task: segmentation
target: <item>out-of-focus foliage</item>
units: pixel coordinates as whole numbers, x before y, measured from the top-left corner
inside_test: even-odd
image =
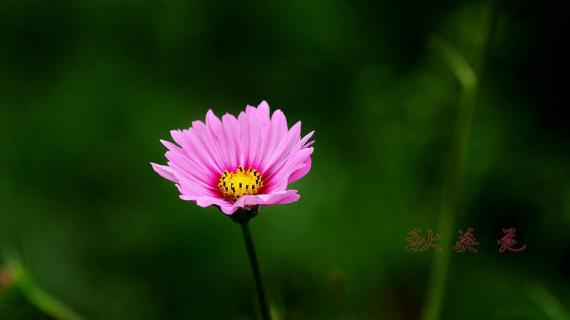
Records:
[[[312,173],[294,185],[303,196],[297,204],[264,209],[251,225],[274,312],[281,319],[417,319],[424,301],[432,253],[414,254],[405,251],[407,233],[413,228],[436,228],[462,87],[444,60],[429,43],[442,38],[469,61],[480,46],[481,2],[469,1],[366,2],[304,1],[241,3],[202,1],[168,1],[141,3],[130,1],[6,1],[0,5],[0,242],[2,252],[16,252],[28,272],[46,289],[89,319],[254,319],[256,314],[253,285],[239,228],[213,208],[203,209],[179,200],[175,188],[152,172],[149,162],[165,162],[161,143],[171,129],[188,127],[192,120],[203,118],[209,107],[221,115],[264,100],[284,110],[290,122],[302,120],[304,132],[317,129]],[[570,261],[570,135],[560,68],[567,56],[562,49],[563,11],[553,5],[499,3],[497,25],[484,68],[466,162],[456,228],[473,227],[481,248],[478,254],[452,254],[442,319],[547,319],[552,305],[560,315],[570,302],[567,274]],[[14,294],[0,298],[0,319],[41,319],[42,313]],[[496,243],[503,227],[517,227],[518,239],[529,247],[521,254],[498,254]]]

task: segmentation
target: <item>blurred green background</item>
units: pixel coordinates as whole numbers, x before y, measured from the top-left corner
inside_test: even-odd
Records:
[[[473,227],[480,246],[477,254],[451,252],[440,319],[567,319],[570,302],[570,136],[565,77],[567,16],[557,4],[508,1],[496,3],[492,25],[484,1],[299,1],[254,3],[197,1],[1,1],[0,6],[0,249],[5,263],[15,256],[38,285],[88,319],[257,319],[253,284],[239,227],[213,208],[204,209],[178,199],[176,188],[152,171],[148,162],[165,162],[161,139],[169,139],[170,129],[189,127],[192,120],[202,119],[210,106],[219,114],[239,112],[244,106],[266,99],[273,108],[283,108],[291,124],[301,119],[304,133],[316,128],[313,170],[293,186],[303,197],[295,204],[265,208],[251,224],[275,319],[420,319],[429,292],[432,258],[445,252],[406,253],[406,235],[414,227],[438,231],[450,173],[458,176],[451,234],[442,236],[453,243],[458,230]],[[445,43],[450,51],[475,66],[481,51],[485,55],[470,134],[466,140],[464,170],[454,171],[454,144],[461,140],[456,131],[465,92],[450,66],[449,56],[436,43]],[[0,292],[0,319],[50,319],[14,288]],[[517,227],[517,240],[529,247],[522,253],[499,254],[496,242],[505,227]],[[482,30],[491,26],[487,50]]]

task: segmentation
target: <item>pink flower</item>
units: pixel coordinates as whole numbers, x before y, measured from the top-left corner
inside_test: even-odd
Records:
[[[309,141],[314,131],[301,138],[301,121],[288,128],[286,117],[281,110],[275,110],[271,116],[269,106],[264,100],[258,107],[249,106],[236,117],[227,113],[219,119],[211,109],[207,112],[205,122],[195,120],[189,129],[170,131],[175,144],[167,141],[161,141],[168,149],[165,155],[168,161],[166,166],[151,163],[154,170],[163,177],[175,183],[183,200],[192,201],[203,207],[214,205],[220,208],[223,213],[231,215],[240,208],[249,209],[256,206],[262,206],[291,203],[297,201],[300,197],[296,190],[288,189],[288,185],[305,176],[311,168],[311,158],[313,141]]]

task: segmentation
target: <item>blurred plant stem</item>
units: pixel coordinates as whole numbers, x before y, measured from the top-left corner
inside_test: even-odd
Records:
[[[441,38],[435,38],[432,44],[436,51],[441,54],[460,83],[462,87],[459,109],[455,130],[454,141],[450,156],[450,160],[443,193],[441,210],[438,223],[438,229],[442,236],[441,241],[441,252],[434,254],[426,299],[424,305],[422,316],[422,320],[439,320],[445,291],[450,258],[454,236],[454,226],[456,214],[461,193],[461,182],[466,155],[466,151],[469,143],[472,121],[476,105],[482,71],[492,32],[495,28],[496,12],[496,1],[492,0],[487,3],[482,16],[480,46],[473,62],[473,68],[453,45]]]
[[[529,297],[543,312],[549,319],[554,320],[570,320],[570,315],[565,309],[560,300],[556,297],[542,285],[537,283],[531,286],[527,289],[527,293]]]
[[[28,274],[24,268],[19,262],[12,260],[8,265],[14,278],[15,285],[27,300],[37,308],[46,314],[57,320],[83,320],[83,318],[61,302],[46,292],[36,284]]]
[[[261,317],[263,320],[267,320],[271,319],[268,306],[266,300],[261,274],[253,242],[249,228],[249,220],[241,222],[240,223],[249,260],[253,275],[256,288]]]

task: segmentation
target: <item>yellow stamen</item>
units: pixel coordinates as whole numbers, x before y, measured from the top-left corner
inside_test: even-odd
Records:
[[[226,199],[233,202],[235,201],[244,195],[252,195],[257,194],[263,185],[261,175],[257,170],[250,168],[246,170],[240,165],[233,173],[226,170],[224,172],[220,177],[218,187]]]

